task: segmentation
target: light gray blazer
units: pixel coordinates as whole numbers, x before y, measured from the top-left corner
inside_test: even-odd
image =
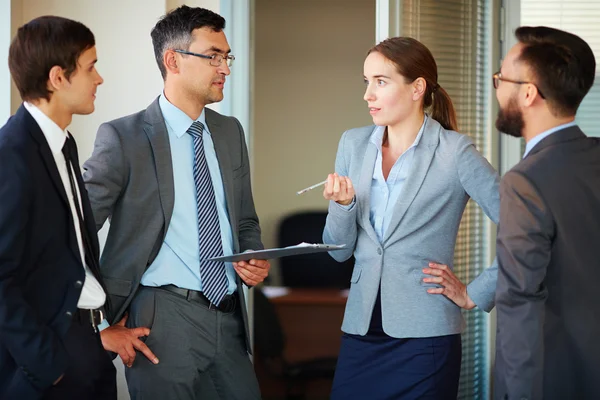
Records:
[[[384,331],[390,336],[400,338],[429,337],[461,333],[465,325],[460,308],[443,295],[434,295],[426,293],[427,287],[436,285],[424,283],[422,270],[430,262],[442,263],[452,267],[457,233],[463,212],[469,197],[473,198],[496,224],[499,216],[499,175],[477,150],[468,136],[446,130],[434,119],[428,117],[421,140],[415,149],[413,166],[394,208],[394,214],[381,244],[370,222],[370,192],[377,151],[376,146],[369,141],[375,126],[352,129],[344,133],[339,144],[335,169],[338,174],[351,177],[356,193],[356,203],[349,211],[332,201],[329,206],[329,211],[323,237],[325,243],[346,244],[348,249],[329,253],[337,261],[344,261],[354,255],[356,260],[342,328],[346,333],[363,335],[367,333],[378,290],[381,284],[382,320]],[[467,286],[468,294],[478,307],[488,312],[493,308],[497,276],[497,263],[495,262]]]
[[[157,98],[146,110],[101,125],[98,131],[92,156],[83,166],[83,175],[98,230],[110,217],[110,228],[105,247],[101,255],[100,266],[114,313],[110,322],[119,321],[138,289],[142,275],[154,260],[163,243],[173,212],[175,194],[171,154],[167,130]],[[243,130],[237,119],[221,115],[206,108],[206,122],[212,135],[225,191],[226,203],[234,239],[234,252],[250,249],[262,249],[261,234],[251,191],[249,163]],[[238,288],[247,332],[247,318],[241,281],[237,278]]]

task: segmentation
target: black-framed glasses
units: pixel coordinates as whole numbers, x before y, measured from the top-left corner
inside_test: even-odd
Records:
[[[210,55],[205,55],[184,50],[179,49],[175,49],[174,51],[181,54],[189,55],[206,59],[210,60],[209,64],[216,67],[220,66],[225,59],[226,61],[226,66],[231,67],[236,56],[230,55],[215,54],[208,56]]]
[[[498,88],[500,81],[503,81],[516,84],[531,84],[535,86],[542,99],[545,99],[545,97],[537,85],[536,86],[533,82],[523,81],[514,80],[502,77],[502,75],[500,71],[499,71],[492,75],[493,81],[493,85],[495,89],[499,89]]]

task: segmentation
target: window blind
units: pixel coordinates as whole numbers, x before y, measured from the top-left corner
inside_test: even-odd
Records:
[[[542,25],[564,30],[578,35],[589,44],[596,58],[596,63],[600,65],[600,1],[596,0],[521,0],[521,25],[534,26]],[[593,87],[584,99],[577,112],[576,121],[581,128],[587,135],[600,137],[600,118],[598,114],[600,107],[600,73],[597,66],[596,77]]]
[[[483,0],[402,0],[401,35],[413,37],[425,44],[433,54],[438,66],[439,83],[450,95],[457,112],[460,133],[470,134],[481,154],[486,154],[491,144],[487,133],[490,109],[491,79],[489,75],[492,50],[489,45],[491,41],[491,24],[492,12],[490,2]],[[468,326],[462,336],[463,353],[458,399],[487,399],[489,386],[488,329],[485,313],[477,309],[463,312]],[[454,271],[464,284],[470,282],[488,266],[489,245],[486,234],[490,222],[477,204],[470,200],[462,219],[455,248]]]

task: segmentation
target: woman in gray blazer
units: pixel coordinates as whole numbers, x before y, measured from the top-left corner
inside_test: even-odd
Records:
[[[331,202],[323,237],[325,243],[345,244],[347,249],[330,253],[336,260],[343,261],[354,255],[356,260],[342,328],[344,333],[332,391],[332,399],[456,399],[461,363],[461,333],[465,325],[460,309],[480,308],[488,312],[493,308],[497,273],[496,262],[468,285],[464,285],[451,271],[458,228],[468,199],[472,197],[496,224],[499,213],[498,174],[477,150],[468,136],[457,133],[455,111],[447,93],[437,82],[437,66],[431,53],[422,43],[410,38],[400,37],[385,40],[370,50],[364,64],[366,91],[364,97],[375,125],[346,131],[341,138],[336,160],[335,173],[329,175],[323,196]]]

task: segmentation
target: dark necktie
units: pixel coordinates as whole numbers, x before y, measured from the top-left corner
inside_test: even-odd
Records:
[[[220,261],[201,261],[206,259],[223,255],[222,241],[214,191],[204,151],[202,134],[204,127],[201,122],[195,121],[187,132],[193,137],[194,159],[194,167],[193,171],[195,184],[198,221],[199,245],[200,271],[203,292],[212,304],[218,305],[227,292],[228,285],[224,263]]]
[[[95,270],[96,263],[93,262],[92,257],[91,244],[82,214],[82,210],[79,198],[77,187],[75,183],[73,159],[74,159],[73,148],[75,144],[71,138],[67,138],[64,145],[63,144],[62,152],[65,158],[67,168],[71,191],[74,202],[82,239],[86,264],[98,279],[99,278]]]

